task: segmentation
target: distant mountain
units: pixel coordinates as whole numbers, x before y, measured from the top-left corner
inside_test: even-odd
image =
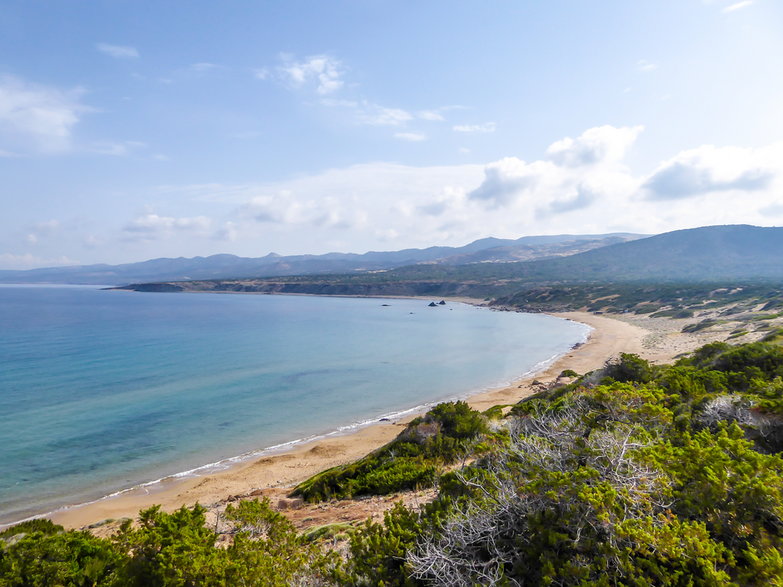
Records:
[[[783,228],[772,227],[768,228],[745,225],[724,225],[681,230],[614,244],[567,256],[501,264],[478,264],[431,268],[415,265],[395,269],[388,276],[389,280],[408,281],[426,279],[444,281],[473,281],[512,280],[519,283],[563,282],[670,281],[707,281],[759,279],[783,279]]]
[[[750,281],[783,281],[783,228],[765,228],[743,225],[731,225],[682,230],[611,245],[572,255],[524,262],[452,264],[416,264],[381,272],[278,277],[262,279],[236,279],[132,284],[126,288],[141,291],[203,291],[281,293],[303,293],[327,295],[394,295],[461,296],[492,298],[507,296],[542,285],[557,286],[567,284],[637,282],[660,284],[671,283],[704,283],[741,284]]]
[[[521,275],[533,278],[591,281],[665,280],[670,281],[711,281],[745,279],[783,279],[783,228],[742,225],[726,225],[680,230],[592,250],[568,257],[543,261],[534,261],[521,265]]]
[[[531,236],[514,239],[484,238],[461,247],[436,247],[385,252],[368,252],[363,254],[339,253],[312,255],[282,256],[272,253],[264,257],[250,258],[226,254],[189,258],[163,258],[121,265],[95,265],[38,269],[23,271],[0,271],[0,283],[52,283],[117,285],[138,282],[220,279],[344,273],[390,269],[424,263],[450,265],[508,262],[571,255],[596,248],[640,238],[645,235],[614,233],[602,235],[575,235]]]

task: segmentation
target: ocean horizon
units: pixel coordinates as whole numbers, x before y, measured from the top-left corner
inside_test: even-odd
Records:
[[[444,401],[499,387],[542,368],[586,339],[590,329],[583,324],[539,314],[501,312],[453,302],[431,308],[426,300],[300,296],[162,294],[99,290],[92,286],[0,286],[0,455],[4,473],[0,481],[0,525],[177,476],[200,474],[314,437],[338,433]]]

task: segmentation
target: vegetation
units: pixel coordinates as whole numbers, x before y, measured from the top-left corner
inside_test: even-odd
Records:
[[[472,444],[479,436],[487,431],[486,418],[462,401],[439,404],[422,417],[414,419],[394,441],[354,463],[329,469],[304,482],[294,489],[293,495],[312,502],[338,498],[349,498],[362,495],[386,494],[407,489],[414,489],[434,485],[439,467],[449,464],[468,452]]]
[[[271,509],[268,501],[242,501],[237,507],[229,506],[224,515],[230,524],[231,544],[223,549],[218,543],[219,535],[205,525],[205,509],[199,506],[180,509],[170,514],[161,512],[158,506],[140,512],[137,525],[127,520],[110,540],[98,538],[86,532],[65,531],[59,526],[34,528],[21,523],[3,534],[4,543],[0,551],[0,585],[11,587],[44,586],[134,586],[143,587],[219,585],[322,585],[335,576],[337,556],[305,541],[285,517]]]
[[[783,302],[783,295],[778,282],[770,283],[750,281],[738,284],[734,281],[730,287],[724,282],[678,282],[666,283],[641,281],[632,283],[611,282],[585,283],[532,284],[521,288],[511,295],[497,299],[493,305],[512,307],[529,311],[554,311],[584,309],[593,312],[648,314],[654,317],[690,318],[705,310],[722,306],[729,307],[734,314],[749,310],[760,304],[776,307]]]
[[[714,342],[669,366],[654,366],[635,355],[624,354],[601,369],[521,401],[505,418],[493,410],[495,432],[490,432],[486,418],[461,402],[440,405],[413,423],[392,443],[355,464],[318,475],[296,489],[310,500],[409,486],[406,467],[431,467],[439,489],[435,500],[415,511],[398,504],[379,522],[368,521],[353,528],[321,529],[302,535],[266,501],[243,501],[225,510],[222,535],[205,525],[205,510],[198,506],[167,514],[154,507],[141,513],[137,524],[125,523],[108,541],[41,521],[25,522],[0,534],[0,584],[5,585],[465,585],[485,584],[552,585],[783,585],[783,348],[769,341],[735,346]]]

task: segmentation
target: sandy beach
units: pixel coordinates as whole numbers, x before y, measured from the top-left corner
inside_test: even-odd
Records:
[[[140,488],[89,504],[62,510],[50,516],[52,520],[69,528],[82,528],[109,519],[114,520],[136,516],[139,510],[159,503],[165,511],[197,503],[214,508],[237,496],[272,495],[283,498],[289,488],[318,472],[337,465],[352,462],[393,439],[415,414],[402,419],[376,423],[343,435],[327,437],[296,445],[284,452],[261,457],[216,473],[191,478],[167,480],[146,488]],[[693,349],[703,344],[702,340],[679,333],[678,325],[666,319],[650,319],[646,322],[631,323],[618,319],[581,312],[570,312],[553,315],[587,324],[593,328],[588,341],[575,348],[544,370],[506,387],[476,394],[468,399],[469,404],[480,411],[499,404],[512,404],[536,391],[540,384],[553,382],[565,368],[582,373],[601,367],[606,360],[622,352],[635,353],[655,362],[667,362],[679,354]]]

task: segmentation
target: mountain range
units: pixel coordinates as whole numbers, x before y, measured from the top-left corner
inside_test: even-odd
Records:
[[[429,264],[464,265],[478,263],[502,263],[565,256],[640,238],[646,235],[626,233],[596,235],[557,235],[529,236],[513,239],[484,238],[461,247],[436,246],[423,249],[405,249],[400,251],[311,255],[283,256],[271,253],[263,257],[251,258],[225,254],[188,258],[159,258],[141,262],[116,265],[101,264],[82,266],[55,267],[29,270],[0,270],[0,283],[53,283],[119,285],[139,282],[220,279],[344,273],[384,270],[425,263]]]
[[[130,285],[121,289],[163,292],[191,291],[277,293],[296,294],[394,296],[460,296],[495,299],[542,286],[556,288],[562,285],[640,283],[659,287],[668,284],[709,284],[721,287],[761,282],[777,284],[783,281],[783,228],[766,228],[744,225],[728,225],[681,230],[609,245],[573,255],[519,262],[454,264],[434,263],[409,265],[390,270],[336,274],[156,282]]]
[[[179,283],[175,286],[139,288],[158,290],[202,289],[226,291],[262,291],[292,293],[355,293],[408,295],[417,293],[452,294],[472,283],[474,292],[508,291],[533,283],[555,283],[643,281],[658,282],[711,282],[745,280],[783,280],[783,228],[742,225],[724,225],[674,231],[653,236],[624,233],[593,235],[529,236],[513,240],[485,238],[461,247],[438,247],[358,254],[331,253],[322,255],[283,256],[272,254],[258,258],[217,255],[206,257],[163,259],[120,265],[99,265],[0,272],[0,283],[59,283],[121,285],[137,283]]]
[[[439,279],[474,280],[516,280],[526,282],[667,281],[711,281],[769,279],[783,279],[783,228],[742,225],[723,225],[680,230],[611,245],[564,257],[485,266],[441,267],[434,271],[418,266],[408,266],[394,271],[396,279],[419,279],[428,274]]]

